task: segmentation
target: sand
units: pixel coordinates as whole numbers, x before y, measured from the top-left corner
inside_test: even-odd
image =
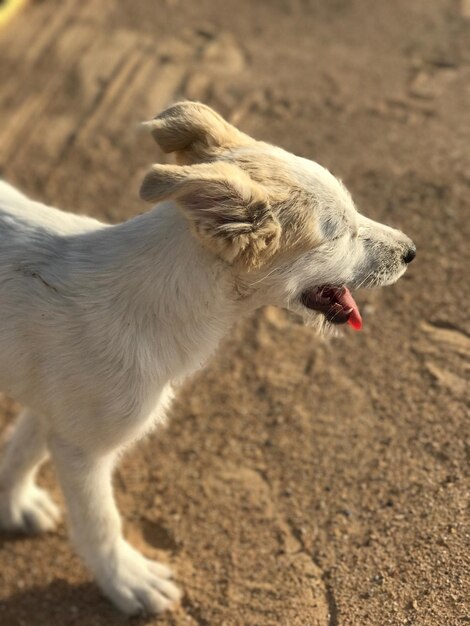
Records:
[[[268,0],[253,2],[237,0],[81,2],[31,2],[0,33],[0,173],[34,198],[116,223],[148,208],[137,198],[138,185],[149,163],[164,159],[152,141],[137,126],[179,97],[199,99],[216,108],[246,132],[322,163],[345,181],[363,213],[401,228],[417,243],[417,259],[396,287],[356,293],[364,318],[363,332],[343,331],[340,338],[325,343],[283,311],[268,308],[237,325],[208,366],[180,390],[166,428],[157,431],[126,456],[114,479],[128,537],[146,553],[173,564],[186,594],[181,607],[171,616],[132,619],[129,624],[173,626],[456,626],[470,623],[468,494],[469,482],[468,358],[470,353],[470,326],[468,297],[470,165],[470,23],[467,4],[449,0],[346,1]],[[102,597],[69,544],[64,524],[57,533],[40,538],[0,537],[0,624],[7,626],[96,626],[127,623]],[[0,426],[10,426],[19,407],[6,397],[1,402]],[[52,466],[41,471],[40,480],[61,501]]]

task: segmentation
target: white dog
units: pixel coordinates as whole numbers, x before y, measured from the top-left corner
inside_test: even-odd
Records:
[[[113,227],[31,201],[5,183],[0,183],[0,388],[26,405],[4,453],[0,469],[0,524],[2,528],[37,533],[53,529],[59,517],[57,507],[34,480],[38,467],[51,453],[68,507],[73,541],[105,594],[124,612],[162,612],[181,597],[168,568],[145,558],[124,540],[111,486],[111,475],[120,451],[162,420],[172,397],[171,384],[198,369],[234,322],[265,303],[297,311],[321,329],[348,322],[357,329],[362,322],[349,287],[390,285],[400,277],[415,254],[415,246],[404,234],[359,215],[346,188],[329,172],[317,164],[251,138],[234,128],[206,105],[184,102],[172,106],[148,124],[162,150],[175,153],[178,165],[154,165],[142,182],[141,197],[159,204],[149,212]]]

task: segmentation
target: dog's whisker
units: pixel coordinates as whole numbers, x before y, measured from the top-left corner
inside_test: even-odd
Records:
[[[360,289],[369,279],[373,274],[375,272],[371,271],[370,271],[361,282],[357,285],[356,289]]]
[[[251,287],[258,285],[263,282],[267,280],[273,273],[277,271],[277,268],[273,268],[269,273],[262,277],[258,280],[251,283],[247,283],[248,286]]]

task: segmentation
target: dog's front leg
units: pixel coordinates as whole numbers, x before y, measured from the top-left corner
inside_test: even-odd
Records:
[[[93,572],[102,590],[120,609],[129,614],[142,612],[151,613],[158,613],[170,608],[180,597],[180,592],[170,579],[172,574],[167,567],[147,559],[138,552],[123,538],[121,520],[113,497],[111,479],[115,455],[111,454],[105,457],[98,457],[62,440],[57,436],[51,436],[49,440],[50,451],[57,468],[59,478],[66,500],[70,516],[72,537],[79,553]]]

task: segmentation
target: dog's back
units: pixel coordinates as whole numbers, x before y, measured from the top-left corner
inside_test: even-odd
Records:
[[[24,238],[25,228],[31,231],[36,230],[39,236],[39,231],[64,235],[90,231],[106,225],[92,218],[63,211],[32,200],[4,181],[0,181],[0,239],[2,243],[0,254],[4,250],[3,246],[16,231]]]
[[[3,357],[0,366],[0,389],[12,393],[11,378],[28,380],[25,369],[34,365],[31,356],[41,335],[40,326],[47,324],[46,315],[48,308],[40,306],[46,298],[54,298],[53,281],[42,280],[43,275],[47,277],[49,267],[61,268],[60,258],[64,252],[68,236],[100,229],[106,226],[94,219],[65,212],[31,200],[5,182],[0,181],[0,347]],[[24,375],[18,376],[18,370]]]

